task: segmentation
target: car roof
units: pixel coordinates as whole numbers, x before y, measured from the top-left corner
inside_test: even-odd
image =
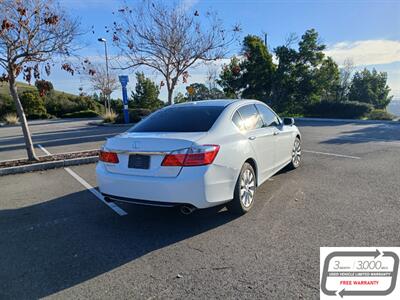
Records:
[[[211,100],[203,100],[188,102],[178,104],[174,104],[174,105],[179,106],[221,106],[225,107],[231,104],[235,103],[237,104],[252,101],[256,101],[258,100],[248,99],[215,99]]]

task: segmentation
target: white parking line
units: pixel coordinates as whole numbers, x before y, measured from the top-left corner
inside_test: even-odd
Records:
[[[81,177],[76,173],[69,168],[67,167],[68,168],[64,168],[67,172],[79,182],[87,189],[93,194],[101,201],[108,206],[118,214],[121,216],[127,215],[127,212],[125,211],[114,203],[112,202],[106,202],[100,192],[93,187],[88,183]]]
[[[307,150],[303,150],[303,152],[317,154],[331,156],[341,157],[345,158],[356,159],[361,159],[361,157],[352,156],[339,154],[332,153],[328,153],[315,151]]]
[[[76,173],[68,167],[67,167],[63,169],[65,170],[74,178],[80,183],[89,191],[94,195],[101,201],[121,216],[123,216],[127,215],[127,212],[114,203],[112,202],[106,202],[100,192],[93,187],[81,177]],[[46,154],[51,155],[51,153],[41,145],[38,145]]]
[[[48,155],[51,155],[51,153],[41,145],[40,144],[36,145],[44,152]]]

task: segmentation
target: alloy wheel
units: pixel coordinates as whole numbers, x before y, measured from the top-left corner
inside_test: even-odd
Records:
[[[255,177],[252,171],[248,169],[246,169],[243,173],[241,178],[240,185],[240,199],[244,207],[248,208],[249,207],[250,207],[253,201],[255,190]]]
[[[294,167],[298,167],[300,165],[301,159],[301,144],[299,139],[297,137],[296,140],[295,140],[292,152],[292,162]]]

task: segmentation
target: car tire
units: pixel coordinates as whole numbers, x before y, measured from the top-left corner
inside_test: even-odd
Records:
[[[249,163],[245,163],[242,167],[239,177],[236,183],[234,192],[234,196],[233,200],[228,203],[227,206],[228,210],[232,213],[241,215],[247,213],[253,206],[256,188],[256,176],[253,167]]]
[[[299,137],[296,137],[296,138],[293,145],[292,152],[292,159],[288,166],[290,170],[291,169],[297,169],[301,164],[302,157],[301,146],[301,141]]]

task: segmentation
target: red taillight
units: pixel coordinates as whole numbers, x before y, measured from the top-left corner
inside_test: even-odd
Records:
[[[192,148],[175,151],[165,156],[161,166],[198,166],[211,164],[214,160],[219,150],[220,146],[218,145],[202,145],[204,146],[192,147]]]
[[[183,166],[185,160],[186,154],[169,154],[165,156],[162,162],[162,166]]]
[[[119,163],[119,161],[117,153],[113,152],[109,152],[100,150],[99,156],[99,160],[108,163]]]

